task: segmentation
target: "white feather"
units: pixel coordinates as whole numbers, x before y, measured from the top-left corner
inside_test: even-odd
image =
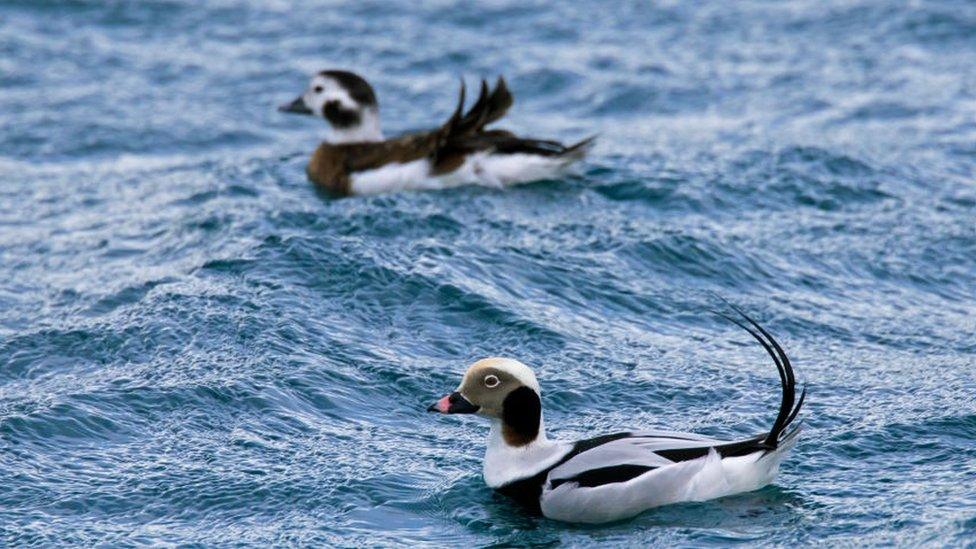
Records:
[[[564,172],[577,157],[549,157],[526,154],[494,154],[487,152],[480,152],[468,156],[462,166],[452,172],[438,176],[432,176],[428,158],[400,164],[389,164],[376,169],[353,173],[351,180],[352,194],[367,195],[406,190],[437,190],[472,184],[499,188],[511,185],[556,177]]]
[[[565,442],[549,441],[545,435],[543,422],[540,417],[540,428],[538,437],[526,446],[514,447],[506,443],[502,434],[502,422],[498,419],[492,420],[488,443],[483,464],[483,477],[488,487],[497,488],[510,482],[532,476],[556,463],[572,450],[572,445]]]
[[[546,517],[567,522],[600,523],[630,518],[650,508],[680,502],[706,500],[754,490],[771,482],[777,473],[779,465],[789,449],[788,445],[768,454],[758,452],[739,457],[723,458],[713,449],[704,457],[658,467],[626,482],[612,483],[590,488],[582,488],[572,482],[562,483],[552,490],[547,483],[541,498],[541,508]]]
[[[374,106],[368,106],[360,105],[340,83],[331,77],[320,75],[314,75],[302,97],[305,106],[310,109],[315,116],[321,116],[326,103],[332,101],[338,102],[343,108],[358,112],[360,119],[359,123],[350,127],[342,128],[333,127],[330,123],[330,132],[326,138],[327,142],[336,144],[345,143],[378,142],[383,140],[378,109]]]
[[[586,471],[606,467],[625,464],[652,467],[661,467],[669,465],[673,462],[626,439],[605,444],[584,452],[553,469],[548,476],[550,481],[570,479]]]

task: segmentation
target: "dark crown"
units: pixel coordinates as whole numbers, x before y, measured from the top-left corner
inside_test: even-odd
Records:
[[[320,76],[332,78],[349,93],[350,97],[360,105],[377,108],[378,104],[374,90],[366,80],[354,73],[342,70],[324,70],[319,73]]]

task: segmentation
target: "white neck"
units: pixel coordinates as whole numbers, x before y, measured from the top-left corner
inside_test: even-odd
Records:
[[[512,481],[532,476],[554,464],[571,450],[571,444],[564,442],[548,440],[545,434],[544,423],[540,417],[539,433],[535,440],[524,446],[511,446],[506,442],[502,433],[502,423],[500,419],[492,419],[483,468],[484,480],[489,487],[497,488]]]
[[[385,140],[380,125],[379,114],[376,109],[368,108],[362,112],[360,124],[349,128],[340,129],[336,128],[332,128],[330,134],[327,139],[328,143],[338,144],[368,142],[377,142]]]

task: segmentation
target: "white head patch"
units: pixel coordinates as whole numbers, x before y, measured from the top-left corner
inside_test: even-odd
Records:
[[[335,143],[344,143],[382,141],[383,137],[380,127],[378,108],[373,90],[366,81],[354,74],[343,71],[324,71],[312,77],[306,90],[302,96],[302,101],[314,116],[326,118],[333,131],[328,141]]]
[[[307,89],[303,95],[304,104],[317,116],[323,116],[324,106],[330,102],[337,102],[340,108],[351,111],[360,111],[363,107],[351,97],[350,93],[333,78],[321,75],[315,75],[311,80]]]

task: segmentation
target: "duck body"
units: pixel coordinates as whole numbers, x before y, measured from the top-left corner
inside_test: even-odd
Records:
[[[593,143],[592,137],[567,147],[557,141],[523,138],[504,130],[485,128],[505,115],[514,100],[501,77],[491,91],[483,80],[480,95],[468,111],[464,112],[465,87],[462,83],[458,104],[452,116],[438,128],[384,140],[379,129],[378,107],[371,87],[357,75],[343,71],[323,71],[313,79],[308,91],[290,104],[282,106],[281,110],[306,114],[322,114],[333,128],[333,137],[317,146],[306,168],[309,179],[318,187],[336,196],[367,195],[406,190],[436,190],[471,184],[499,187],[560,176],[572,164],[584,156]]]
[[[458,389],[429,408],[442,413],[476,413],[492,419],[483,466],[484,480],[489,487],[513,500],[531,513],[562,521],[580,523],[603,523],[630,518],[654,507],[680,502],[701,501],[751,491],[765,486],[775,479],[780,464],[794,445],[800,430],[794,421],[802,405],[806,392],[797,399],[793,369],[783,350],[767,331],[741,312],[747,323],[732,319],[760,342],[775,362],[783,386],[779,412],[769,432],[738,440],[722,440],[691,433],[657,430],[612,433],[574,442],[548,440],[544,430],[538,384],[530,368],[512,359],[495,358],[478,361],[470,367]]]
[[[580,149],[559,148],[543,143],[520,139],[516,147],[521,147],[521,152],[491,146],[467,152],[455,161],[456,165],[439,164],[417,144],[424,145],[424,136],[412,135],[377,143],[320,144],[314,152],[306,169],[309,179],[317,186],[335,196],[370,195],[400,191],[419,190],[441,190],[470,184],[501,188],[516,184],[553,178],[564,174],[573,163],[584,155],[586,144]],[[512,144],[499,139],[501,146]]]
[[[630,518],[652,508],[674,503],[707,500],[759,489],[774,480],[780,463],[792,446],[795,436],[770,452],[756,448],[762,437],[733,442],[713,439],[692,433],[661,431],[641,431],[609,434],[571,443],[551,441],[552,463],[545,463],[540,471],[492,485],[491,464],[500,456],[493,456],[491,446],[485,456],[485,482],[496,491],[511,498],[531,513],[566,522],[583,523],[602,523]]]

